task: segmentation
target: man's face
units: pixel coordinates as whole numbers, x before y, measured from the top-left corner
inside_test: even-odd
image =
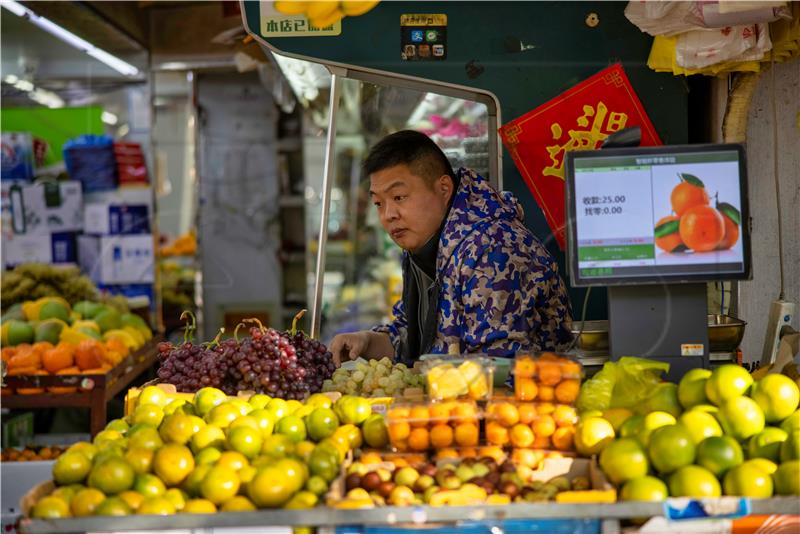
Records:
[[[444,174],[430,185],[421,177],[413,174],[407,165],[402,164],[375,172],[370,177],[370,197],[377,209],[381,224],[396,244],[405,250],[414,252],[420,249],[438,230],[446,214],[453,185],[451,178]]]

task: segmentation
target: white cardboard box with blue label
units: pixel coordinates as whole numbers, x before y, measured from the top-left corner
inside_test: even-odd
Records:
[[[148,187],[122,187],[109,192],[87,194],[85,198],[84,215],[84,233],[95,235],[129,235],[150,233],[150,219],[152,211],[152,189]]]
[[[78,238],[78,250],[79,262],[83,271],[87,273],[92,280],[100,284],[123,284],[152,283],[154,279],[154,246],[152,234],[125,236],[89,236],[83,235]]]
[[[12,183],[4,183],[2,187],[3,211],[9,210],[4,219],[4,223],[9,223],[11,231],[17,235],[42,235],[57,232],[74,232],[83,230],[83,199],[81,183],[77,181],[62,181],[32,184]]]

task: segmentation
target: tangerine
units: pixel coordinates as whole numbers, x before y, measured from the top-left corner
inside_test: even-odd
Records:
[[[456,426],[454,435],[456,444],[462,447],[475,447],[478,443],[479,434],[478,425],[471,423],[461,423]]]
[[[538,363],[538,375],[540,384],[544,386],[555,386],[562,380],[562,364],[558,361],[543,360]]]
[[[74,358],[77,365],[81,370],[100,368],[105,360],[105,348],[101,343],[93,339],[87,339],[80,342],[75,350]]]
[[[550,415],[542,415],[536,420],[532,426],[532,430],[537,436],[541,436],[548,437],[553,435],[556,429],[556,424],[553,417]]]
[[[410,449],[417,451],[423,451],[428,449],[430,445],[430,437],[426,428],[413,428],[408,437],[408,445]]]
[[[73,356],[72,351],[66,344],[59,344],[59,345],[44,352],[42,356],[42,363],[45,370],[53,374],[59,371],[72,366],[73,364]]]
[[[687,247],[697,252],[705,252],[713,250],[718,246],[725,236],[725,225],[722,215],[715,209],[706,205],[699,205],[688,209],[681,218],[679,229],[680,236]]]
[[[538,387],[532,378],[521,378],[519,377],[515,379],[515,395],[518,400],[529,401],[536,399],[538,392]]]
[[[549,403],[551,401],[555,398],[554,388],[550,386],[545,386],[543,385],[539,387],[538,398],[540,399],[538,400]]]
[[[514,374],[517,379],[522,378],[531,378],[534,376],[536,369],[536,364],[532,358],[527,358],[523,358],[517,359],[515,363]]]
[[[398,422],[391,421],[388,426],[388,432],[390,440],[393,444],[408,439],[410,432],[410,424],[404,421]]]
[[[510,441],[513,447],[527,448],[534,442],[534,433],[530,427],[524,424],[518,423],[512,427],[509,433]]]
[[[679,233],[679,226],[680,218],[673,215],[669,215],[658,220],[655,227],[655,245],[666,252],[677,252],[681,247],[685,247]]]
[[[494,412],[495,420],[504,427],[510,428],[519,422],[519,413],[516,407],[510,403],[507,402],[494,405]]]
[[[546,436],[541,436],[537,435],[532,443],[531,447],[537,449],[552,449],[552,442],[550,438]]]
[[[561,381],[555,388],[554,393],[557,401],[566,404],[574,403],[580,392],[580,381],[576,379],[569,379]]]
[[[569,450],[573,449],[574,441],[574,429],[570,426],[564,426],[556,429],[551,438],[554,447],[559,450]]]
[[[449,425],[443,424],[435,424],[430,432],[430,442],[433,447],[439,449],[449,447],[453,443],[454,435],[453,429]]]
[[[576,424],[578,419],[576,411],[572,406],[558,405],[552,413],[553,418],[557,426],[560,427],[568,426]]]
[[[522,403],[517,406],[519,417],[519,422],[523,424],[528,425],[532,423],[535,419],[537,415],[536,406],[532,403]]]
[[[430,414],[429,410],[427,406],[416,406],[410,409],[409,422],[413,428],[425,427],[427,425],[430,418]]]
[[[736,223],[723,213],[724,229],[724,237],[717,247],[717,250],[727,250],[732,248],[738,240],[739,236],[739,227]]]
[[[503,446],[509,443],[509,436],[508,429],[498,423],[493,421],[486,422],[486,438],[489,443],[500,446]]]
[[[694,207],[701,206],[707,206],[709,203],[709,197],[704,187],[692,184],[686,181],[683,181],[671,191],[670,199],[672,208],[678,217],[682,217],[687,211]]]

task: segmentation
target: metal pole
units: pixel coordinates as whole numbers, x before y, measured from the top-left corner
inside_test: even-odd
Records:
[[[329,218],[331,189],[334,181],[335,161],[334,145],[336,134],[336,120],[338,112],[340,85],[340,77],[332,69],[331,80],[331,88],[329,100],[329,115],[325,154],[324,174],[322,192],[322,210],[318,240],[317,260],[315,274],[315,289],[312,309],[311,336],[318,339],[320,335],[320,327],[322,307],[323,286],[325,267],[325,257]]]

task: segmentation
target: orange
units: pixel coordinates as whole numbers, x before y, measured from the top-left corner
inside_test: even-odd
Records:
[[[545,436],[536,436],[531,446],[536,449],[552,449],[552,443],[549,437]]]
[[[469,447],[471,448],[464,448],[460,449],[460,456],[463,458],[476,458],[477,456],[477,450],[474,448]]]
[[[538,436],[542,436],[549,437],[555,432],[556,426],[554,419],[551,415],[542,415],[536,420],[532,426],[533,432]]]
[[[511,457],[511,461],[515,464],[532,468],[536,468],[541,461],[544,455],[541,451],[537,451],[532,449],[513,449]]]
[[[496,445],[503,446],[509,443],[509,436],[508,429],[493,421],[486,422],[486,438],[489,443]]]
[[[547,402],[554,400],[555,395],[554,388],[550,386],[545,386],[543,385],[539,387],[539,392],[538,396],[540,401]]]
[[[725,234],[725,227],[722,215],[715,209],[706,205],[700,205],[688,209],[681,218],[679,231],[681,238],[687,247],[697,252],[707,252],[715,249],[723,239]]]
[[[393,444],[408,439],[411,430],[408,422],[394,422],[394,421],[388,424],[388,432],[390,440]]]
[[[478,455],[482,457],[488,457],[492,458],[499,464],[503,462],[505,458],[505,454],[501,447],[493,446],[487,446],[479,448]]]
[[[566,404],[574,403],[577,398],[580,391],[580,381],[576,379],[568,379],[560,382],[556,387],[554,393],[557,401]]]
[[[529,401],[536,399],[538,392],[538,387],[532,378],[515,378],[515,395],[518,400]]]
[[[554,386],[560,382],[562,378],[562,374],[561,363],[557,361],[548,361],[539,361],[538,366],[538,375],[540,384],[544,386]]]
[[[430,414],[430,418],[434,420],[447,420],[450,416],[451,407],[449,403],[437,403],[430,406],[429,410]]]
[[[394,441],[393,440],[392,445],[395,450],[399,452],[405,452],[409,450],[408,439],[402,440]]]
[[[448,447],[452,445],[454,437],[454,433],[452,428],[445,424],[435,424],[430,432],[430,442],[433,447],[439,449]]]
[[[409,416],[409,422],[413,428],[423,427],[427,426],[430,418],[430,414],[429,410],[427,406],[416,406],[411,408]]]
[[[530,446],[534,441],[534,433],[529,426],[519,423],[512,427],[509,433],[510,441],[512,446],[524,448]]]
[[[477,422],[478,418],[476,406],[472,403],[468,402],[456,403],[452,411],[452,415],[457,422]]]
[[[539,415],[548,415],[553,414],[557,406],[549,402],[541,402],[537,404],[537,410]]]
[[[408,419],[410,411],[407,407],[396,407],[388,410],[387,416],[389,420],[399,420],[397,421]]]
[[[452,448],[443,449],[438,451],[436,455],[436,460],[451,459],[456,459],[460,458],[459,452]]]
[[[430,445],[430,437],[428,431],[424,428],[413,428],[410,433],[408,439],[408,445],[411,450],[419,451],[423,451],[428,449]]]
[[[560,427],[576,424],[578,418],[575,410],[572,406],[558,405],[552,413],[553,418],[557,426]]]
[[[551,438],[555,448],[559,450],[570,450],[573,448],[574,430],[572,427],[561,427],[556,429]]]
[[[455,434],[455,442],[462,447],[474,447],[478,445],[479,433],[478,426],[473,423],[461,423],[456,426],[454,436]]]
[[[77,347],[74,355],[77,366],[82,370],[95,369],[101,367],[105,359],[105,348],[99,341],[92,339],[87,339],[80,342]]]
[[[569,359],[564,359],[562,365],[562,376],[565,378],[581,378],[582,373],[581,370],[581,365],[578,363]]]
[[[515,379],[524,378],[531,378],[534,376],[536,369],[536,365],[533,359],[528,357],[523,358],[516,359],[514,370]]]
[[[73,355],[71,349],[64,344],[59,344],[59,345],[44,352],[42,356],[42,363],[45,370],[51,373],[56,373],[61,370],[73,366]]]
[[[672,190],[670,197],[671,207],[676,214],[681,217],[690,209],[697,206],[708,205],[709,201],[708,194],[703,186],[690,183],[686,181],[683,181]]]
[[[517,407],[519,415],[519,422],[525,425],[528,425],[534,421],[537,415],[536,406],[532,403],[520,403]]]
[[[516,407],[511,403],[501,403],[496,405],[495,410],[495,420],[504,427],[511,427],[519,422],[519,413]]]
[[[180,484],[191,472],[195,466],[195,461],[189,448],[183,445],[172,443],[168,443],[157,450],[153,459],[153,469],[156,475],[168,486],[174,487]]]
[[[685,246],[679,234],[679,224],[680,218],[672,214],[662,218],[656,223],[655,230],[655,245],[666,252],[673,252],[680,248]]]
[[[739,228],[736,223],[723,213],[724,229],[725,227],[724,237],[717,247],[717,250],[727,250],[733,247],[739,239]]]

